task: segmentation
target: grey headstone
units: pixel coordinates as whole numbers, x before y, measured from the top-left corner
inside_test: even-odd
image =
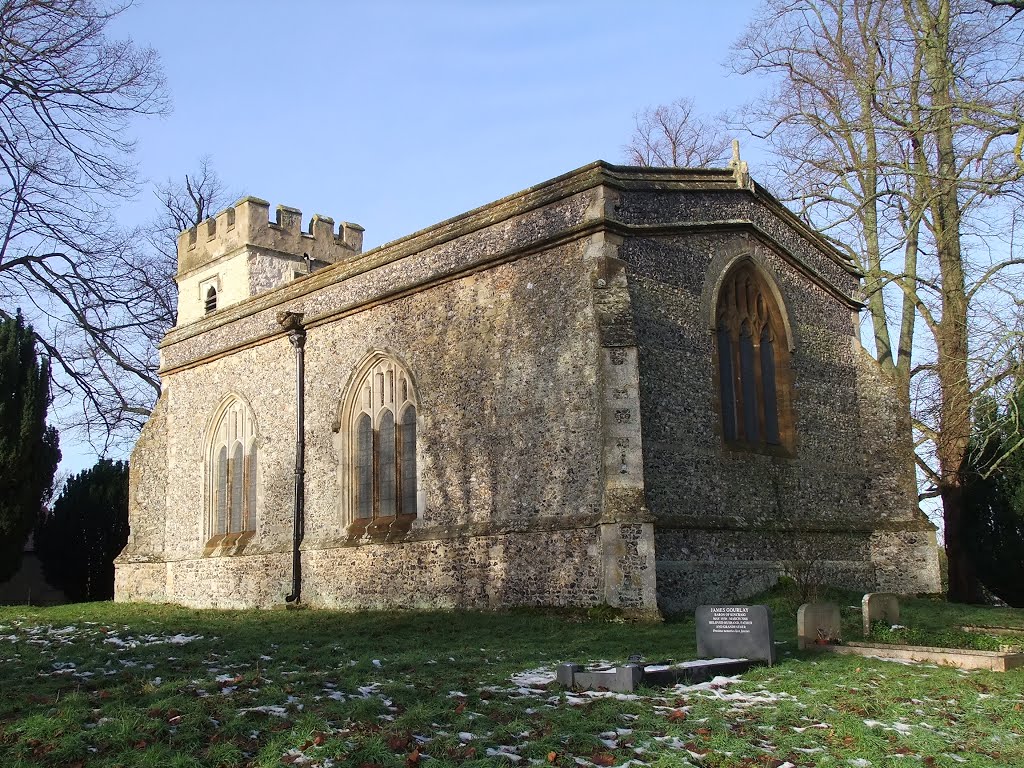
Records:
[[[748,606],[743,605],[705,605],[697,608],[696,614],[697,654],[704,658],[748,659],[752,661],[767,661],[769,665],[774,664],[776,659],[771,610],[765,605]]]
[[[800,606],[797,615],[797,632],[798,648],[803,649],[820,644],[831,644],[837,642],[841,637],[841,618],[838,606],[831,603],[808,603]]]
[[[892,593],[875,592],[865,594],[862,601],[863,632],[866,637],[870,634],[872,621],[885,621],[891,625],[899,622],[900,613],[898,596]]]

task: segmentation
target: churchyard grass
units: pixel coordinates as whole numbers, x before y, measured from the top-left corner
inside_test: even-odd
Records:
[[[795,609],[789,596],[768,595],[775,611],[781,663],[708,684],[639,690],[636,695],[568,693],[552,682],[558,662],[621,661],[638,652],[650,662],[692,658],[696,647],[692,618],[658,625],[630,624],[537,612],[504,613],[269,611],[193,611],[165,606],[90,604],[41,609],[0,607],[0,766],[158,767],[201,766],[427,766],[542,765],[727,766],[985,766],[1024,766],[1024,669],[1001,674],[795,652]],[[1024,611],[958,608],[930,601],[905,601],[902,612],[915,627],[959,627],[963,624],[1024,625]],[[855,605],[857,596],[835,594],[841,605]]]

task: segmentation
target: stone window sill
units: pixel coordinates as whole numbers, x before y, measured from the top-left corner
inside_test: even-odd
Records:
[[[211,557],[232,556],[242,554],[255,536],[255,531],[244,531],[217,535],[209,539],[204,548],[203,557]]]
[[[416,518],[415,514],[380,517],[371,519],[365,518],[358,519],[349,525],[347,531],[347,537],[350,544],[359,541],[371,541],[376,543],[393,541],[405,537],[410,530],[413,522]]]

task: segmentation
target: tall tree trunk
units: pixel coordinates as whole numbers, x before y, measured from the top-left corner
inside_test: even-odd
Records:
[[[941,302],[942,311],[937,330],[937,374],[941,401],[936,449],[940,475],[939,488],[942,501],[949,575],[948,600],[955,602],[981,602],[983,595],[974,566],[963,544],[964,506],[963,473],[970,433],[971,394],[968,373],[968,307],[960,233],[962,214],[958,197],[957,155],[953,127],[953,76],[949,51],[950,13],[949,0],[940,0],[933,11],[929,0],[916,0],[919,42],[924,48],[924,65],[930,92],[937,168],[930,203],[942,289]]]

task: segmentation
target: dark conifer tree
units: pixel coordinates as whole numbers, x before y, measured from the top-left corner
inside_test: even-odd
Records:
[[[71,601],[110,600],[114,593],[114,559],[128,542],[128,462],[103,459],[91,468],[70,477],[37,532],[37,548],[48,581],[63,590]]]
[[[20,565],[25,543],[53,490],[53,479],[60,456],[57,431],[45,423],[50,399],[50,369],[48,360],[37,358],[32,327],[25,325],[20,310],[13,319],[0,319],[0,582],[10,578]]]
[[[976,408],[974,433],[968,456],[968,470],[965,474],[965,542],[975,560],[980,581],[992,594],[1014,607],[1024,607],[1024,384],[1021,384],[1002,409],[994,400],[986,399]]]

